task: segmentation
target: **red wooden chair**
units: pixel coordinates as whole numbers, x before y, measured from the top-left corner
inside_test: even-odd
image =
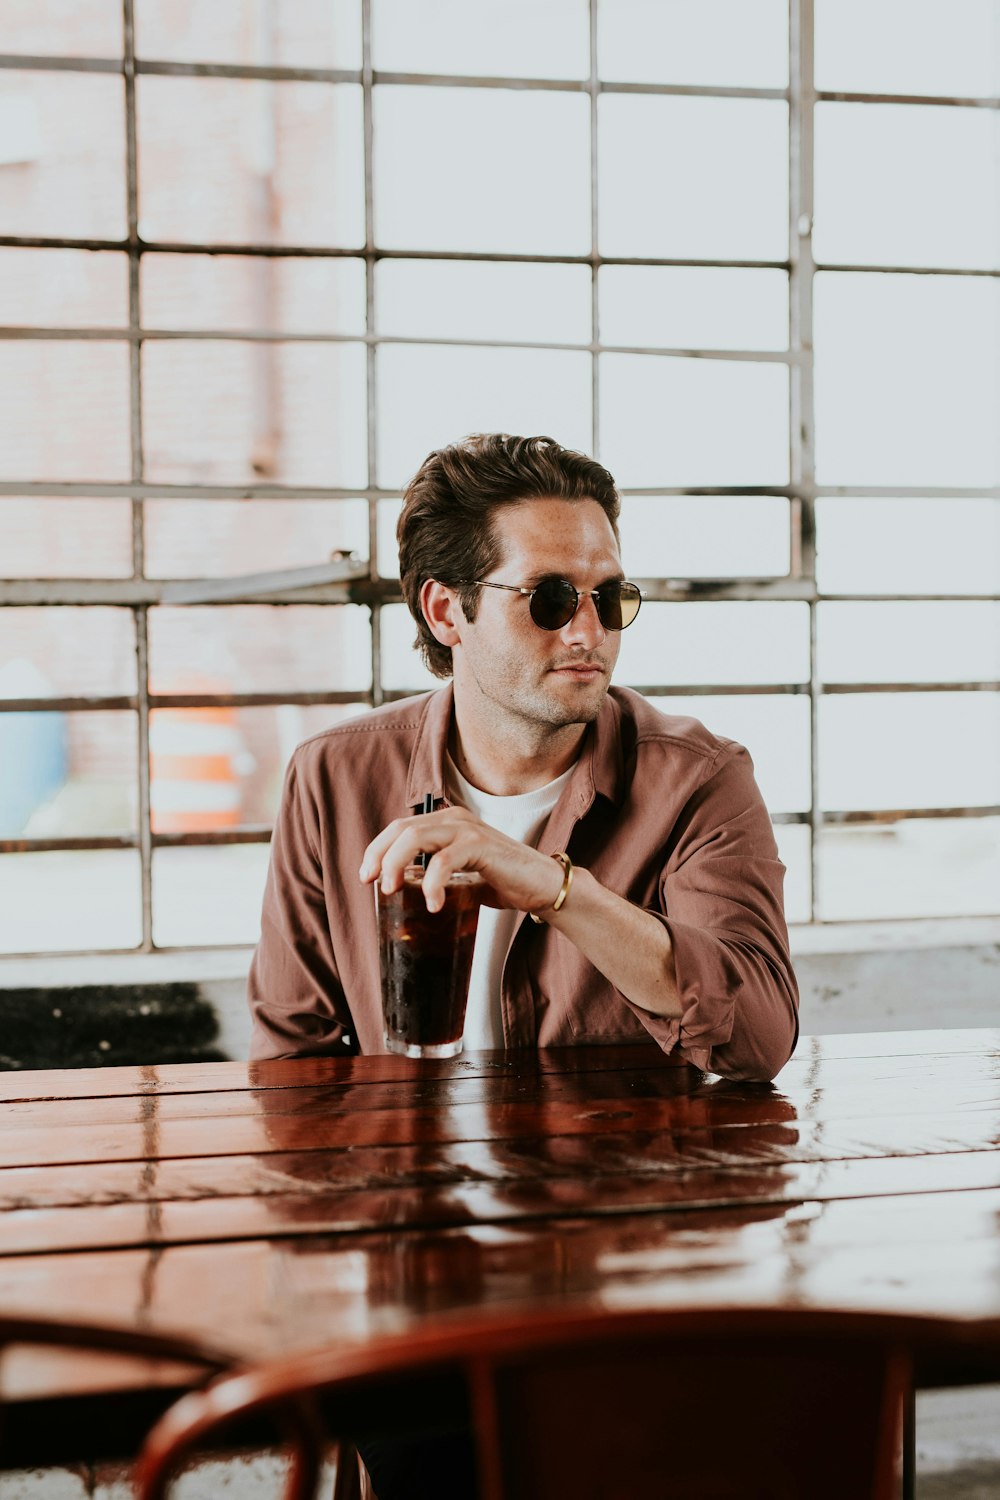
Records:
[[[93,1352],[116,1353],[141,1359],[161,1360],[173,1363],[198,1365],[210,1370],[218,1370],[232,1364],[232,1357],[191,1338],[152,1331],[25,1314],[10,1314],[0,1311],[0,1351],[15,1346],[43,1346]]]
[[[304,1500],[315,1495],[325,1431],[338,1435],[467,1423],[476,1441],[480,1500],[621,1499],[664,1494],[694,1500],[891,1500],[898,1494],[897,1458],[904,1401],[912,1390],[915,1368],[980,1379],[1000,1374],[999,1329],[878,1314],[791,1309],[605,1310],[498,1310],[492,1316],[443,1323],[355,1348],[325,1349],[236,1371],[181,1399],[154,1428],[136,1467],[140,1500],[160,1500],[186,1457],[212,1443],[229,1423],[268,1413],[290,1426],[293,1454],[284,1500]]]
[[[73,1462],[85,1454],[89,1457],[128,1457],[126,1431],[131,1430],[134,1449],[155,1418],[182,1391],[233,1365],[233,1357],[193,1339],[122,1327],[0,1311],[0,1354],[3,1358],[0,1388],[0,1462],[15,1467]],[[137,1384],[131,1384],[135,1364],[159,1366],[155,1373],[145,1370]],[[30,1391],[62,1389],[64,1398],[50,1394],[36,1401]]]
[[[154,1362],[168,1367],[165,1376],[169,1383],[171,1370],[180,1384],[200,1383],[234,1366],[232,1355],[190,1338],[127,1328],[27,1315],[0,1314],[0,1358],[11,1348],[37,1356],[39,1351],[54,1351],[71,1358],[64,1368],[70,1386],[74,1386],[73,1367],[93,1360],[93,1356],[116,1356],[128,1361]],[[92,1402],[78,1421],[79,1430],[66,1431],[63,1414],[56,1420],[51,1442],[44,1445],[52,1462],[68,1462],[80,1456],[73,1445],[92,1437],[100,1447],[104,1435],[88,1421],[93,1409]],[[360,1483],[356,1450],[348,1440],[341,1444],[333,1500],[360,1500]],[[7,1423],[3,1423],[4,1388],[0,1383],[0,1455],[13,1444],[4,1442],[5,1434],[23,1425],[23,1410],[14,1405],[7,1408]],[[313,1430],[304,1428],[293,1410],[287,1417],[288,1435],[296,1448],[312,1448]],[[123,1399],[117,1394],[95,1398],[106,1407]],[[167,1400],[171,1400],[171,1382],[162,1389]],[[147,1391],[139,1398],[143,1405],[149,1405]],[[147,1430],[149,1417],[139,1431]],[[158,1412],[164,1408],[160,1398]],[[23,1449],[23,1434],[18,1435]]]

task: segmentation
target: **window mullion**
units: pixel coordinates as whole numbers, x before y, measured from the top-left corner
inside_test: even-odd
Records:
[[[144,477],[142,430],[138,204],[138,163],[135,76],[134,0],[123,0],[124,84],[128,245],[130,456],[132,486],[141,485]],[[144,606],[134,611],[138,706],[138,835],[141,875],[142,951],[152,951],[152,859],[149,719],[148,641],[147,610]],[[132,490],[133,579],[142,579],[145,568],[144,505]]]
[[[791,553],[798,576],[810,582],[815,582],[815,426],[813,360],[813,257],[812,253],[814,105],[814,0],[789,0],[790,44],[789,278],[790,392],[791,481],[796,500],[789,510],[793,529]],[[811,838],[810,919],[817,920],[820,915],[817,901],[819,837],[822,822],[819,798],[818,712],[820,688],[818,676],[816,602],[809,601],[810,637],[810,812]]]

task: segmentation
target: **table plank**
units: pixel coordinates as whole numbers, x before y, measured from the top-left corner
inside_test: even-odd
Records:
[[[523,1065],[524,1054],[469,1051],[454,1059],[414,1061],[396,1057],[283,1059],[252,1063],[241,1061],[151,1066],[9,1071],[0,1075],[0,1103],[37,1099],[102,1098],[153,1093],[159,1095],[306,1087],[337,1079],[367,1083],[411,1081],[415,1076],[446,1078],[478,1076]],[[780,1084],[820,1062],[869,1058],[968,1056],[1000,1053],[1000,1027],[854,1033],[800,1038],[795,1054],[778,1076]],[[654,1043],[547,1049],[530,1053],[537,1073],[617,1069],[623,1066],[654,1066],[656,1058],[666,1061]]]
[[[966,1318],[1000,1317],[1000,1280],[997,1276],[996,1233],[1000,1188],[946,1194],[895,1197],[583,1218],[570,1216],[514,1225],[486,1224],[453,1229],[235,1242],[221,1255],[217,1244],[13,1257],[0,1260],[0,1301],[23,1310],[99,1318],[211,1339],[249,1357],[408,1329],[416,1320],[451,1310],[556,1299],[615,1305],[693,1306],[715,1300],[734,1305],[780,1303],[821,1307],[875,1307]]]
[[[442,1143],[432,1148],[407,1142],[388,1146],[315,1148],[307,1151],[7,1168],[0,1171],[0,1210],[218,1197],[325,1193],[338,1186],[345,1190],[573,1174],[579,1172],[669,1173],[709,1167],[722,1170],[747,1166],[997,1151],[998,1122],[990,1111],[962,1115],[864,1119],[841,1122],[792,1121],[719,1129],[697,1126],[682,1130],[603,1133],[599,1135],[533,1136]]]
[[[858,1161],[823,1162],[752,1169],[746,1167],[655,1175],[628,1173],[516,1178],[416,1186],[384,1186],[304,1195],[301,1191],[265,1196],[217,1197],[9,1211],[5,1217],[0,1255],[219,1242],[246,1239],[352,1234],[387,1228],[409,1231],[468,1224],[507,1224],[573,1214],[603,1216],[642,1212],[683,1212],[725,1205],[744,1207],[910,1194],[953,1194],[971,1189],[1000,1188],[1000,1153],[979,1152],[938,1157],[915,1156]]]
[[[623,1066],[690,1068],[679,1056],[666,1057],[655,1043],[647,1042],[607,1046],[534,1049],[513,1053],[502,1050],[465,1052],[454,1058],[413,1060],[389,1054],[358,1057],[277,1059],[258,1062],[239,1061],[18,1071],[0,1074],[0,1103],[32,1099],[107,1097],[153,1093],[160,1096],[176,1093],[257,1089],[285,1089],[337,1080],[346,1083],[409,1083],[419,1078],[453,1078],[481,1076],[504,1071],[532,1074],[613,1071]]]
[[[907,1077],[863,1086],[811,1090],[797,1103],[780,1092],[721,1084],[705,1086],[693,1094],[624,1087],[609,1074],[579,1088],[542,1090],[538,1098],[523,1098],[523,1090],[502,1090],[496,1101],[450,1095],[432,1105],[355,1109],[350,1093],[329,1094],[302,1112],[286,1113],[287,1099],[277,1096],[278,1112],[264,1111],[230,1117],[161,1119],[152,1105],[140,1122],[31,1126],[0,1131],[0,1167],[234,1155],[415,1143],[431,1146],[462,1140],[497,1139],[531,1135],[594,1135],[603,1133],[741,1127],[769,1122],[825,1119],[842,1122],[855,1118],[912,1118],[917,1133],[922,1116],[949,1113],[956,1121],[977,1113],[989,1117],[982,1127],[1000,1139],[1000,1082],[988,1077],[950,1080],[935,1089]]]
[[[808,1116],[841,1114],[861,1102],[869,1108],[873,1092],[892,1103],[906,1102],[923,1110],[955,1096],[962,1105],[1000,1104],[1000,1054],[948,1054],[940,1058],[920,1054],[889,1058],[824,1060],[804,1073],[787,1070],[777,1086],[705,1080],[705,1076],[687,1067],[626,1065],[584,1073],[544,1073],[528,1080],[522,1072],[503,1070],[451,1078],[414,1076],[406,1088],[407,1106],[448,1107],[469,1102],[493,1103],[523,1099],[528,1091],[535,1102],[609,1100],[698,1094],[743,1100],[754,1106],[780,1097]],[[195,1093],[112,1095],[95,1098],[33,1099],[6,1103],[0,1114],[0,1161],[5,1131],[39,1125],[62,1129],[84,1125],[118,1125],[138,1122],[256,1117],[280,1115],[317,1116],[399,1107],[400,1083],[336,1081],[285,1089],[207,1090]]]
[[[4,1131],[38,1124],[60,1127],[82,1124],[126,1125],[154,1117],[158,1120],[229,1118],[290,1114],[307,1116],[398,1108],[400,1101],[400,1083],[338,1081],[279,1090],[208,1091],[195,1094],[116,1096],[95,1099],[33,1100],[8,1103],[0,1113],[0,1150]],[[406,1101],[412,1107],[445,1108],[454,1103],[562,1099],[585,1102],[591,1098],[664,1097],[693,1093],[703,1085],[707,1076],[691,1068],[671,1065],[620,1068],[589,1073],[550,1073],[531,1078],[509,1071],[451,1079],[415,1077],[406,1086]],[[754,1085],[756,1092],[763,1097],[773,1093],[769,1085]]]

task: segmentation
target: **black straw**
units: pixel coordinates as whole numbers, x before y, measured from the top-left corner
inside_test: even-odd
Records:
[[[429,791],[424,795],[423,806],[421,810],[422,814],[428,814],[433,812],[434,804],[433,792]],[[419,852],[416,863],[422,868],[426,868],[427,860],[427,856],[425,852]]]

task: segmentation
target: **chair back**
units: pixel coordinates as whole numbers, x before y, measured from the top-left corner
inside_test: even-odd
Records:
[[[131,1457],[125,1432],[131,1427],[133,1452],[156,1416],[177,1397],[177,1393],[233,1365],[233,1356],[190,1337],[53,1317],[0,1313],[0,1353],[3,1357],[0,1399],[6,1419],[0,1429],[0,1467],[34,1467],[41,1457],[53,1464],[89,1459]],[[121,1413],[126,1406],[133,1421],[122,1424]]]
[[[27,1314],[10,1314],[0,1311],[0,1351],[17,1346],[40,1346],[124,1355],[140,1359],[157,1360],[196,1365],[211,1370],[221,1370],[233,1364],[233,1356],[191,1337],[127,1327]]]
[[[667,1493],[694,1500],[891,1500],[899,1492],[897,1467],[904,1399],[912,1389],[914,1359],[956,1338],[956,1324],[876,1314],[769,1308],[616,1311],[521,1308],[432,1326],[358,1347],[329,1348],[237,1371],[184,1398],[155,1427],[136,1468],[140,1500],[161,1500],[184,1458],[214,1441],[229,1422],[267,1415],[278,1418],[290,1434],[294,1458],[285,1490],[286,1500],[313,1500],[326,1432],[340,1438],[470,1427],[478,1459],[479,1500],[547,1500],[563,1494],[578,1500],[626,1500]],[[1000,1339],[991,1329],[994,1362]]]

